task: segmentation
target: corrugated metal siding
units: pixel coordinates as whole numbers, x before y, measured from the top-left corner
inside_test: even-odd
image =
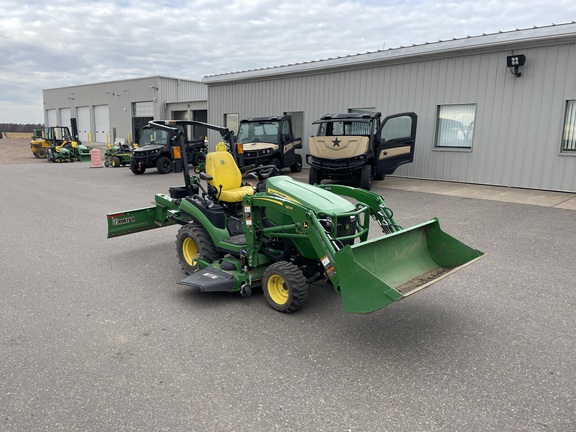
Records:
[[[522,49],[518,53],[526,54],[527,61],[519,78],[514,77],[506,67],[506,57],[511,51],[473,54],[393,65],[253,82],[237,82],[209,86],[209,122],[221,123],[223,113],[238,113],[241,118],[260,115],[271,115],[289,111],[304,111],[305,137],[314,133],[310,123],[327,112],[346,112],[349,108],[373,106],[385,115],[405,111],[415,111],[419,116],[415,161],[398,169],[396,174],[410,177],[553,190],[576,191],[576,157],[560,153],[566,99],[576,99],[576,44],[565,45]],[[435,122],[438,105],[476,103],[475,133],[472,150],[434,150]],[[306,143],[303,154],[308,152]]]
[[[88,107],[90,122],[89,129],[86,134],[91,133],[92,139],[96,139],[96,126],[94,120],[96,106],[109,105],[109,123],[111,130],[115,129],[117,138],[128,138],[132,132],[132,118],[133,104],[143,102],[153,103],[154,109],[154,118],[159,119],[169,118],[168,102],[186,101],[202,106],[195,109],[206,109],[207,101],[207,88],[202,82],[156,76],[129,80],[115,81],[44,90],[43,95],[47,122],[49,110],[56,109],[61,113],[68,108],[73,116],[79,107]],[[62,119],[58,118],[58,122],[65,121],[69,123],[69,119]]]

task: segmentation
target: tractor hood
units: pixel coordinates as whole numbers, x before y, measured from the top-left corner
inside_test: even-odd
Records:
[[[270,195],[275,195],[305,206],[311,209],[316,213],[337,214],[354,211],[356,208],[354,204],[338,195],[318,187],[297,181],[287,176],[276,176],[268,179],[266,185],[266,192]]]

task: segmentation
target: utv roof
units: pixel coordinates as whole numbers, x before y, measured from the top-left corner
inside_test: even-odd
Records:
[[[240,123],[255,122],[271,122],[280,121],[286,118],[287,118],[291,117],[287,115],[283,115],[279,116],[275,116],[259,117],[254,117],[246,119],[241,120]]]
[[[349,119],[351,120],[368,121],[372,119],[377,119],[381,117],[381,112],[373,112],[371,113],[344,113],[326,114],[319,119],[312,123],[316,123],[322,121],[329,121],[331,120],[336,121]]]

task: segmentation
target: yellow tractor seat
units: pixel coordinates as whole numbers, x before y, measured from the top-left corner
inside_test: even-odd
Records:
[[[242,202],[244,195],[254,195],[254,189],[251,185],[242,186],[242,175],[233,157],[230,153],[221,151],[207,153],[206,159],[205,172],[213,178],[207,183],[216,188],[217,192],[217,200],[230,203]]]

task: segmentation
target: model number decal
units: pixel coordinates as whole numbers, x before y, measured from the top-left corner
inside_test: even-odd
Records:
[[[129,216],[125,217],[112,219],[112,225],[117,226],[123,225],[135,222],[135,217],[131,216]]]

